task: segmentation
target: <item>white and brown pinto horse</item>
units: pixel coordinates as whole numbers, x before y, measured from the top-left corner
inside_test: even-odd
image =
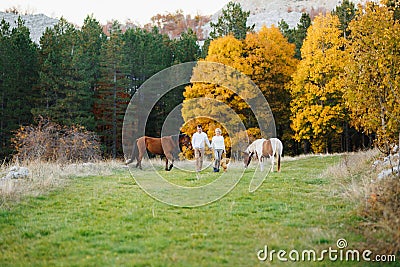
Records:
[[[263,171],[263,164],[264,158],[271,158],[271,165],[272,163],[271,169],[272,173],[274,170],[274,166],[275,156],[277,156],[278,166],[278,172],[280,172],[280,165],[283,149],[283,145],[281,141],[277,138],[266,139],[262,138],[263,139],[258,139],[248,146],[244,153],[244,165],[246,169],[250,162],[253,155],[256,155],[259,161],[260,166],[260,170]]]

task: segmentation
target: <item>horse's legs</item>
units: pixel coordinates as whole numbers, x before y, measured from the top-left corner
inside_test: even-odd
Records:
[[[262,172],[264,168],[263,167],[263,157],[262,156],[260,157],[259,158],[260,171]]]
[[[136,169],[137,168],[139,167],[139,169],[142,169],[141,162],[142,158],[140,155],[137,159]]]
[[[142,138],[139,138],[137,142],[138,153],[137,160],[136,168],[139,167],[139,169],[142,169],[141,161],[142,161],[143,156],[146,152],[146,139]]]
[[[173,165],[174,161],[173,158],[169,161],[171,161],[171,164],[169,168],[168,169],[169,172],[173,167]]]
[[[138,158],[137,156],[137,161],[136,168],[142,169],[141,160],[142,162],[142,155],[140,152]]]
[[[169,171],[168,164],[168,158],[166,157],[165,159],[166,163],[165,170],[168,171]]]
[[[173,155],[170,153],[166,153],[166,166],[165,170],[168,171],[170,171],[172,169],[174,160]],[[168,166],[168,160],[172,161],[171,162],[171,164],[172,165]]]
[[[274,154],[270,156],[271,160],[271,172],[274,172],[274,167],[275,155]]]

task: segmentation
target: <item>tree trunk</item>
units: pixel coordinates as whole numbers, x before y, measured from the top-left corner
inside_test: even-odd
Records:
[[[113,126],[112,133],[112,155],[113,159],[116,159],[116,155],[117,137],[117,122],[116,107],[117,109],[116,96],[117,83],[116,74],[116,68],[114,63],[114,79],[113,98],[113,115],[112,122]]]

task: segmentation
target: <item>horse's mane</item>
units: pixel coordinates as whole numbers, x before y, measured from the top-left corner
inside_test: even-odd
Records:
[[[179,141],[179,136],[180,138],[179,134],[175,134],[177,135],[172,135],[170,136],[172,139],[174,143],[178,143]]]
[[[258,139],[254,141],[246,148],[245,153],[248,153],[249,154],[256,151],[257,146],[263,145],[261,144],[267,139],[261,138],[259,139]]]
[[[179,145],[179,150],[182,151],[182,144],[180,142],[180,138],[188,135],[184,134],[174,134],[176,135],[172,135],[170,136],[175,144]]]
[[[174,134],[176,135],[171,135],[171,139],[172,138],[174,142],[179,142],[179,139],[184,136],[186,136],[186,134]]]

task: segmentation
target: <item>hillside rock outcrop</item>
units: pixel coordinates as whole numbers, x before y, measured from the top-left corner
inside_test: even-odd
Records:
[[[42,35],[47,27],[52,27],[58,23],[59,19],[50,18],[43,14],[27,15],[19,15],[11,13],[0,12],[0,20],[3,19],[10,24],[11,28],[17,27],[18,16],[21,16],[22,20],[25,22],[25,26],[28,27],[32,41],[38,44]]]

